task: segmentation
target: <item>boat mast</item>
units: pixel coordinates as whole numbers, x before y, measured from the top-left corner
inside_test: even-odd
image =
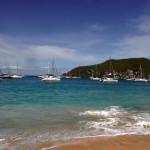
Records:
[[[113,68],[111,60],[111,59],[110,57],[110,62],[109,71],[112,75],[113,73]]]
[[[48,74],[50,74],[50,61],[48,61]]]
[[[8,75],[12,75],[10,67],[6,61],[6,56],[5,58],[5,65],[7,69]]]
[[[140,64],[140,76],[142,79],[142,68]]]
[[[55,62],[54,57],[53,55],[51,70],[53,75],[58,76],[58,74]]]

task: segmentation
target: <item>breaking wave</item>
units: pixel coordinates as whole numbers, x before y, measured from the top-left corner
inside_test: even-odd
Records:
[[[92,130],[96,130],[98,134],[103,135],[109,135],[132,134],[150,134],[150,112],[130,111],[126,109],[122,108],[118,106],[113,106],[106,108],[103,110],[89,110],[82,112],[79,113],[79,116],[83,117],[83,120],[78,123],[86,128],[84,129]]]

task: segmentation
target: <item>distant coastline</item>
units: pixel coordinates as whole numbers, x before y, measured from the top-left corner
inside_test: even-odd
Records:
[[[128,78],[133,75],[137,77],[138,77],[139,73],[140,64],[142,66],[143,76],[146,78],[150,78],[150,60],[146,58],[129,58],[127,59],[111,59],[111,63],[112,62],[114,72],[118,78]],[[73,76],[82,77],[90,77],[93,71],[94,76],[102,77],[109,73],[109,62],[110,60],[108,60],[102,63],[86,66],[81,66],[73,69],[62,75],[66,76],[70,76],[75,77]]]

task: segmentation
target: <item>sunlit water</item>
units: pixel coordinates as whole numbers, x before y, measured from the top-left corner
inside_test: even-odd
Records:
[[[150,83],[129,82],[123,81],[111,84],[103,83],[86,79],[63,79],[59,82],[45,82],[36,77],[27,77],[20,79],[11,79],[0,81],[0,143],[5,142],[5,144],[1,144],[0,148],[2,149],[8,146],[7,141],[18,139],[22,139],[22,142],[28,144],[35,143],[39,141],[57,141],[72,138],[109,135],[134,134],[150,134]]]

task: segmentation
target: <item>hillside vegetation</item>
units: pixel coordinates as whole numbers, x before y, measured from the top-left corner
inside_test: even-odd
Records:
[[[130,58],[128,59],[118,59],[120,60],[111,59],[112,67],[113,65],[113,70],[118,73],[124,73],[130,70],[132,70],[134,72],[138,72],[141,64],[142,68],[142,70],[144,75],[146,76],[150,75],[150,60],[145,58]],[[66,75],[74,76],[89,77],[93,74],[92,73],[99,76],[103,76],[105,74],[109,72],[110,64],[110,60],[108,60],[104,62],[99,64],[96,64],[88,66],[83,66],[75,68],[68,72]]]

